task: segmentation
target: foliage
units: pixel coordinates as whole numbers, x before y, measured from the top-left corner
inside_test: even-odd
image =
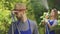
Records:
[[[44,7],[44,6],[41,5],[41,1],[39,0],[0,0],[0,34],[7,34],[9,27],[12,21],[11,16],[11,10],[15,9],[14,8],[14,5],[17,3],[25,3],[27,7],[27,14],[28,18],[33,19],[31,20],[36,20],[37,22],[37,24],[39,24],[43,18],[39,18],[42,16],[43,16],[44,12],[48,12],[47,11]],[[54,5],[54,0],[53,1],[51,0],[52,1],[48,0],[49,4],[50,9],[51,8],[55,7],[54,6],[60,10],[60,6],[59,8],[60,4]]]

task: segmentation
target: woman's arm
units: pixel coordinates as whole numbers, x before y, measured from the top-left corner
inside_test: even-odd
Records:
[[[48,27],[52,30],[56,27],[57,23],[57,20],[55,20],[53,24],[54,25],[50,25],[48,22]]]

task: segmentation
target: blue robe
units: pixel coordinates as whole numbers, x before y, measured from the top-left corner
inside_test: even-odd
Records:
[[[26,31],[20,31],[21,34],[32,34],[30,24],[29,20],[28,19],[29,29]],[[15,29],[17,30],[13,33],[15,34],[19,34],[18,29]],[[18,23],[17,22],[17,24],[18,24]]]
[[[46,34],[55,34],[55,31],[54,30],[50,31],[50,29],[46,23]],[[53,25],[54,21],[55,20],[52,21],[48,20],[49,24],[52,25]]]

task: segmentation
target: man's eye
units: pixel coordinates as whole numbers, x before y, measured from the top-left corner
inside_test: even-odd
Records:
[[[15,14],[18,14],[16,11]]]

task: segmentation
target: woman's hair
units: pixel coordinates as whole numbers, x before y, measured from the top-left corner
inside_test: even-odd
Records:
[[[52,9],[55,15],[54,17],[57,19],[58,19],[58,13],[57,9],[53,8],[55,9]]]

